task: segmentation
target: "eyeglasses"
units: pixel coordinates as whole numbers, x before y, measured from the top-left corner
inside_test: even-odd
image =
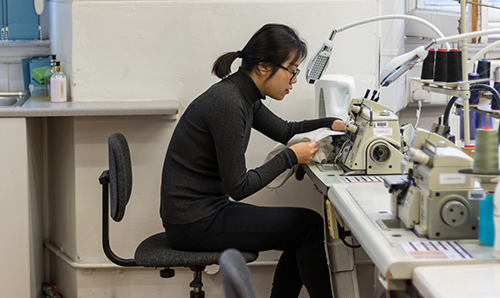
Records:
[[[300,69],[297,69],[296,72],[293,71],[281,65],[279,65],[277,66],[287,71],[292,74],[292,78],[291,76],[290,81],[293,81],[300,73]]]

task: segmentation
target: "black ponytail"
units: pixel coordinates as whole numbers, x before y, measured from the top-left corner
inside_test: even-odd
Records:
[[[268,63],[273,69],[271,77],[275,74],[281,64],[292,58],[294,63],[304,60],[307,55],[307,47],[304,41],[299,38],[297,33],[291,28],[285,25],[277,24],[266,24],[253,35],[245,46],[241,51],[229,52],[219,57],[213,64],[212,73],[222,79],[231,73],[231,66],[236,58],[242,58],[242,68],[249,72],[255,69],[261,63]],[[296,56],[291,57],[292,53]]]
[[[229,52],[221,56],[215,61],[213,65],[212,72],[215,75],[220,78],[224,78],[225,77],[231,73],[231,66],[235,59],[239,57],[237,52]]]

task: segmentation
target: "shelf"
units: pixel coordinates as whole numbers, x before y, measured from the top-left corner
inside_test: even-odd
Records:
[[[484,79],[473,80],[454,82],[436,82],[432,80],[428,80],[417,78],[410,78],[410,80],[411,80],[422,85],[427,86],[450,89],[459,90],[460,90],[460,86],[464,84],[470,84],[468,85],[479,83],[486,83],[493,79],[488,78]]]
[[[477,107],[470,107],[470,110],[473,111],[477,112],[481,114],[484,114],[493,118],[500,119],[500,114],[498,110],[489,110],[480,109],[479,106]]]
[[[422,84],[422,89],[431,92],[439,93],[447,95],[454,96],[460,98],[454,103],[458,107],[463,107],[463,98],[470,98],[470,91],[465,91],[460,89],[461,86],[466,83],[468,84],[481,83],[489,83],[489,79],[472,80],[468,81],[452,82],[448,83],[446,82],[435,82],[431,80],[424,80],[417,78],[409,78],[418,84]],[[479,104],[475,105],[469,105],[469,110],[477,112],[500,120],[500,110],[491,110],[491,92],[484,92],[483,94],[488,94],[489,99],[481,100]]]
[[[422,89],[426,91],[448,95],[463,98],[470,98],[470,90],[462,90],[461,87],[464,84],[468,84],[482,82],[485,80],[479,80],[459,82],[435,82],[432,80],[424,80],[416,78],[411,78],[411,80],[417,83],[422,85]]]
[[[491,107],[491,96],[488,97],[490,98],[486,98],[482,97],[479,102],[479,104],[473,105],[469,105],[469,110],[473,111],[489,116],[493,118],[500,119],[500,110],[492,110]],[[463,101],[460,97],[454,104],[458,107],[463,107]]]

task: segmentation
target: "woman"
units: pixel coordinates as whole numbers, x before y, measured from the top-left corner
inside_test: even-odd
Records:
[[[274,249],[283,251],[276,269],[271,297],[297,297],[304,284],[311,297],[332,297],[329,275],[324,246],[323,219],[317,212],[305,208],[285,207],[261,207],[239,202],[264,187],[285,170],[297,164],[307,164],[318,150],[316,142],[301,143],[291,146],[260,167],[248,170],[245,163],[245,154],[252,127],[274,140],[285,144],[293,135],[324,127],[330,127],[335,130],[345,130],[346,126],[340,119],[330,118],[297,122],[286,122],[274,114],[261,102],[268,96],[276,100],[282,100],[292,89],[292,85],[297,82],[298,66],[307,54],[306,45],[290,27],[277,24],[267,24],[257,31],[241,51],[227,53],[218,58],[213,66],[212,72],[222,80],[211,87],[192,102],[181,117],[169,144],[163,170],[161,193],[161,214],[168,239],[175,249],[190,251],[221,251],[230,247],[245,251],[257,252]],[[230,75],[232,62],[238,58],[242,58],[242,65],[236,73]]]

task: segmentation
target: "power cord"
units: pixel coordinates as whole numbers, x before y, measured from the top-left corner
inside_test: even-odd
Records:
[[[417,116],[415,127],[416,129],[418,126],[421,114],[422,106],[422,100],[417,100],[417,103],[418,107],[416,111],[416,118]]]
[[[359,248],[362,246],[360,245],[355,245],[347,242],[346,237],[352,236],[351,237],[352,240],[353,238],[350,230],[346,230],[343,226],[342,227],[338,221],[337,220],[338,234],[339,234],[338,236],[339,238],[346,246],[354,249]]]
[[[43,297],[50,298],[63,298],[63,295],[58,293],[58,292],[55,286],[50,283],[46,282],[42,282],[43,290],[46,296]]]

